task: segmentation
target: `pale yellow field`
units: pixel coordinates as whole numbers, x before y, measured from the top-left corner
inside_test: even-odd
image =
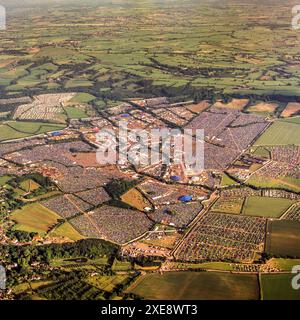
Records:
[[[292,102],[290,102],[286,107],[281,114],[282,117],[289,117],[295,114],[300,111],[300,103]]]

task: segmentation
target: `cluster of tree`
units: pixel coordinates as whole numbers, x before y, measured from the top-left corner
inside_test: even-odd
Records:
[[[165,261],[165,257],[151,256],[137,256],[139,257],[134,257],[128,258],[132,265],[136,264],[143,267],[157,267],[161,266],[161,263]]]
[[[34,232],[29,232],[17,230],[9,230],[6,232],[6,236],[13,240],[16,239],[20,242],[29,242],[33,240],[33,238],[38,234]]]
[[[121,196],[131,189],[135,187],[139,182],[135,180],[118,179],[113,179],[107,184],[105,188],[112,198],[116,200],[119,200]]]
[[[56,244],[52,244],[40,246],[31,245],[23,246],[14,246],[0,245],[0,260],[2,259],[8,264],[17,264],[17,270],[24,271],[28,270],[33,263],[44,263],[48,264],[53,259],[65,259],[75,257],[85,257],[91,259],[107,256],[112,262],[118,251],[118,246],[106,241],[98,239],[85,239],[72,243]]]

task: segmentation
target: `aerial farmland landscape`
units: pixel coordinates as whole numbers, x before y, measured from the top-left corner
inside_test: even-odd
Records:
[[[0,31],[0,300],[276,300],[300,300],[300,290],[294,287],[295,265],[300,272],[300,30],[292,26],[292,8],[300,4],[295,0],[84,0],[0,0],[0,5],[5,8],[6,24]],[[126,124],[129,136],[141,132],[148,133],[158,130],[170,132],[189,132],[194,146],[197,142],[195,131],[202,131],[203,166],[200,171],[185,163],[176,163],[177,144],[173,141],[169,144],[172,161],[164,163],[165,149],[161,140],[158,149],[151,145],[139,149],[140,162],[135,161],[138,153],[132,153],[127,162],[116,161],[124,157],[120,135],[115,142],[120,144],[115,148],[110,137],[105,155],[115,152],[116,162],[99,162],[100,133],[115,135],[120,129],[120,123]],[[135,150],[135,142],[126,141],[126,151]],[[158,158],[148,162],[150,153]],[[183,150],[182,158],[188,158]]]

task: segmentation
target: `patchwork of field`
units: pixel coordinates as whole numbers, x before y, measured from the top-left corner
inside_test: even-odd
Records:
[[[1,32],[0,68],[0,240],[21,255],[8,254],[4,257],[12,267],[15,284],[29,279],[22,270],[35,271],[22,255],[23,245],[52,244],[47,252],[36,260],[44,280],[15,285],[14,294],[35,299],[133,299],[135,293],[139,298],[175,300],[240,299],[244,300],[300,299],[299,293],[290,287],[292,275],[277,272],[290,272],[293,263],[300,263],[300,90],[299,34],[290,29],[290,10],[295,0],[272,1],[272,11],[268,1],[212,1],[178,0],[153,2],[149,1],[86,1],[84,5],[77,1],[71,5],[63,0],[55,5],[43,4],[43,8],[34,0],[26,0],[27,10],[20,8],[15,0],[5,1],[10,14],[7,29]],[[120,120],[126,121],[129,129],[175,128],[204,129],[204,171],[196,173],[189,167],[159,163],[132,166],[100,165],[96,157],[96,133],[102,128],[116,130]],[[68,258],[74,251],[59,252],[60,244],[71,244],[80,252],[77,259]],[[112,254],[94,257],[104,242],[115,247]],[[49,274],[41,269],[46,265],[54,269],[55,280],[49,280]],[[82,242],[97,241],[89,247]],[[273,257],[264,264],[264,256]],[[141,272],[141,276],[132,284],[132,280]],[[50,253],[58,256],[50,261]],[[56,272],[67,273],[56,277]],[[259,274],[263,271],[277,274]],[[76,273],[85,275],[77,279]]]
[[[106,1],[100,4],[90,1],[82,7],[77,3],[65,11],[65,3],[61,2],[54,7],[43,4],[48,10],[47,16],[42,15],[35,1],[27,1],[30,10],[24,15],[14,1],[4,1],[10,12],[9,26],[3,36],[0,64],[1,79],[0,84],[4,93],[18,93],[25,90],[37,92],[84,89],[95,97],[94,103],[100,108],[107,106],[113,106],[116,100],[134,96],[139,97],[142,93],[157,95],[164,86],[171,95],[175,92],[184,96],[193,96],[193,88],[209,87],[217,91],[231,94],[284,95],[299,96],[299,60],[297,55],[299,50],[299,34],[285,27],[290,24],[290,9],[294,1],[275,1],[270,9],[267,3],[250,1],[236,2],[226,1],[226,5],[220,5],[207,1],[172,1],[172,6],[162,1],[158,6],[146,1],[134,2],[134,6],[120,1],[118,6]],[[70,32],[70,28],[75,27],[82,36],[78,37],[76,32]],[[245,103],[233,103],[232,107],[241,108]],[[222,20],[215,23],[215,16],[223,16]],[[16,49],[10,52],[12,40]],[[34,28],[30,26],[30,21],[35,21]],[[22,39],[16,35],[23,33]],[[262,18],[256,17],[259,11]],[[107,19],[112,16],[118,19]],[[20,27],[20,17],[23,22]],[[29,26],[24,30],[23,25]]]
[[[259,299],[259,294],[258,279],[256,275],[245,275],[211,272],[202,272],[198,273],[194,272],[169,272],[162,274],[157,273],[149,274],[138,279],[128,291],[132,292],[148,300],[233,300],[237,299],[242,300],[255,300]]]

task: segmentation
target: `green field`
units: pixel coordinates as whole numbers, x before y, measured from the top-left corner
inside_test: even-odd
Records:
[[[300,290],[293,289],[291,284],[292,278],[296,275],[290,274],[283,274],[265,275],[261,275],[261,279],[262,297],[263,300],[300,300]]]
[[[255,300],[259,299],[259,293],[258,280],[256,275],[244,275],[224,273],[210,272],[167,272],[161,275],[157,273],[148,274],[137,280],[137,282],[128,290],[146,299],[153,300],[161,299],[170,300],[232,300],[237,299],[244,300]]]
[[[116,259],[115,259],[112,266],[112,270],[115,271],[127,271],[132,269],[131,263],[127,261],[120,261]]]
[[[78,231],[73,228],[70,223],[66,222],[65,222],[54,230],[55,231],[51,232],[51,236],[65,237],[73,241],[77,241],[85,238],[85,237],[81,235]]]
[[[0,125],[0,142],[8,140],[17,139],[23,138],[44,133],[58,130],[63,129],[65,125],[54,124],[50,124],[39,122],[29,122],[13,121],[9,121],[4,124]]]
[[[0,176],[0,187],[4,186],[11,178],[11,176],[4,175],[6,176]]]
[[[275,121],[267,130],[254,144],[256,146],[264,146],[285,145],[300,145],[300,124],[287,122],[283,121]]]
[[[290,272],[295,265],[300,265],[300,259],[291,259],[277,258],[273,258],[269,260],[268,263],[269,264],[276,267],[277,268],[284,271],[288,271]]]
[[[243,209],[242,214],[252,216],[270,217],[277,218],[281,216],[294,202],[294,201],[288,199],[278,198],[260,197],[256,196],[246,198]]]
[[[91,95],[87,93],[77,93],[69,102],[69,104],[76,103],[87,103],[92,101],[95,100],[95,96]]]
[[[84,109],[73,107],[65,107],[65,108],[67,115],[68,118],[73,119],[87,118],[88,116]]]
[[[238,183],[230,177],[225,173],[222,176],[221,183],[221,187],[233,185]]]
[[[100,276],[90,277],[85,281],[88,283],[91,285],[92,285],[101,290],[107,291],[109,292],[113,290],[117,285],[122,283],[128,279],[128,275],[124,274],[119,274],[121,275],[109,276]]]
[[[272,178],[268,178],[256,177],[254,174],[253,177],[252,175],[248,181],[247,179],[247,184],[260,188],[282,188],[298,192],[300,191],[300,179],[299,179],[292,177],[285,176],[285,177]]]
[[[61,218],[55,213],[51,211],[45,207],[37,203],[27,205],[22,208],[17,210],[13,212],[10,218],[17,223],[16,228],[17,230],[21,230],[29,232],[36,232],[42,234],[46,233],[50,227],[57,223],[57,220]]]
[[[281,220],[279,221],[268,221],[268,230],[266,244],[266,252],[272,255],[284,257],[300,258],[300,248],[299,244],[300,240],[300,222],[294,221]]]

